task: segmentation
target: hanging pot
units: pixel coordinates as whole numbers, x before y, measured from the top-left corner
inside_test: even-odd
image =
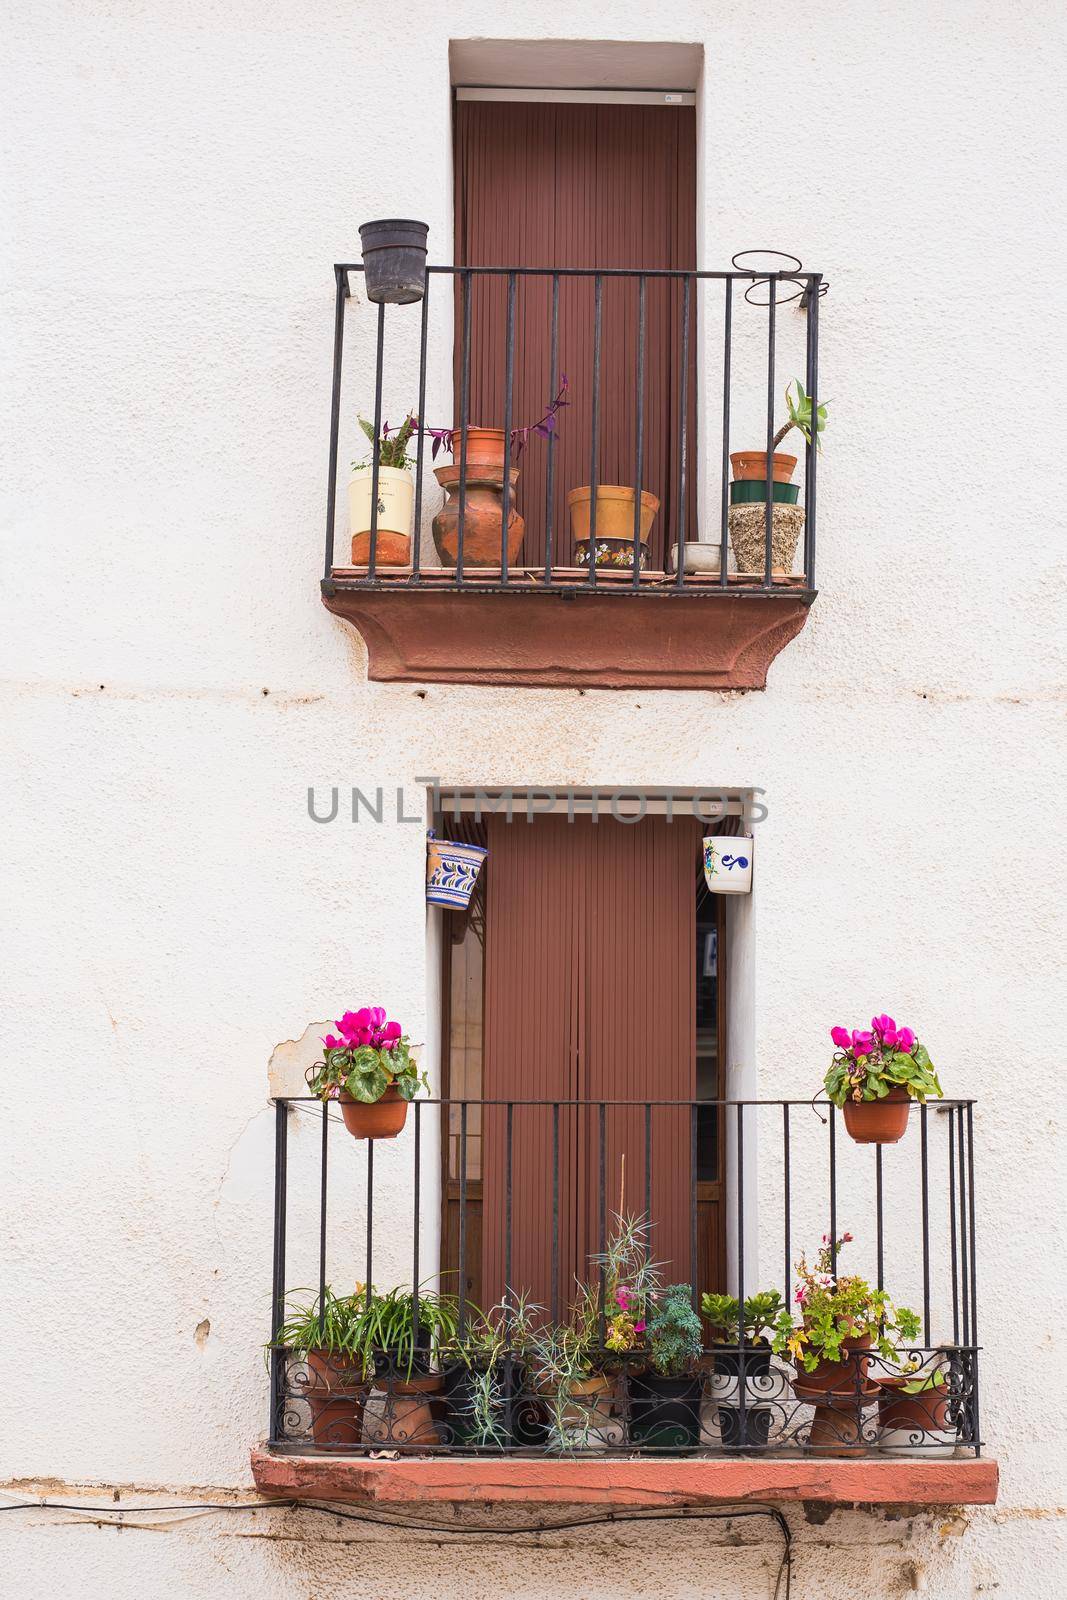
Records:
[[[906,1089],[898,1086],[891,1089],[885,1098],[867,1101],[846,1100],[843,1108],[846,1130],[854,1141],[861,1144],[887,1145],[897,1143],[907,1131],[910,1108],[910,1097]]]
[[[428,830],[426,899],[428,903],[462,910],[468,907],[481,866],[488,853],[487,848],[474,844],[436,839],[433,830]]]
[[[425,290],[428,224],[404,219],[384,219],[363,224],[359,229],[363,258],[366,296],[372,303],[407,304],[422,300]]]
[[[703,840],[703,860],[705,881],[710,892],[714,894],[745,894],[751,891],[752,880],[753,836],[706,836]]]
[[[372,1139],[395,1138],[402,1130],[407,1119],[408,1102],[402,1098],[394,1085],[390,1085],[378,1101],[371,1103],[362,1102],[351,1096],[346,1089],[341,1089],[340,1102],[344,1123],[350,1134],[357,1139]]]

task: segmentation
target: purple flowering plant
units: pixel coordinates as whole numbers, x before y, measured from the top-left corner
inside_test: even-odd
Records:
[[[334,1023],[339,1036],[328,1034],[322,1038],[323,1060],[308,1070],[307,1081],[312,1092],[324,1100],[341,1098],[343,1092],[364,1103],[376,1103],[393,1086],[405,1101],[414,1099],[420,1088],[428,1090],[428,1081],[411,1054],[412,1046],[400,1023],[388,1020],[385,1008],[374,1006],[346,1012]]]
[[[943,1092],[928,1053],[910,1027],[898,1027],[891,1016],[884,1014],[872,1017],[870,1030],[851,1030],[837,1025],[830,1030],[832,1041],[837,1047],[823,1084],[828,1099],[839,1108],[849,1102],[884,1100],[892,1089],[904,1089],[909,1097],[923,1103],[930,1095],[941,1099]]]

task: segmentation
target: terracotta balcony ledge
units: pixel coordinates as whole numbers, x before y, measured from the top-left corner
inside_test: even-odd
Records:
[[[662,572],[641,573],[640,593],[633,590],[629,574],[600,574],[595,591],[589,588],[586,574],[573,569],[553,569],[551,587],[543,582],[543,570],[511,569],[506,590],[499,587],[499,571],[467,570],[463,588],[456,587],[453,571],[428,568],[413,582],[409,569],[382,569],[373,585],[367,583],[365,568],[335,568],[321,588],[325,607],[354,626],[367,644],[371,680],[626,689],[649,688],[740,690],[764,689],[769,665],[804,626],[814,595],[799,579],[783,579],[763,590],[756,580],[731,576],[727,589],[689,574],[682,591]]]
[[[279,1453],[254,1446],[250,1460],[257,1490],[268,1497],[362,1504],[470,1503],[475,1504],[521,1503],[626,1506],[667,1506],[805,1501],[833,1505],[896,1505],[933,1506],[996,1503],[998,1464],[990,1459],[927,1460],[916,1458],[720,1458],[602,1459],[413,1457],[392,1460]]]

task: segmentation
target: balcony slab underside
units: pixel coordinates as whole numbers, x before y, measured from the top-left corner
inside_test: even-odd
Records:
[[[371,680],[623,689],[654,688],[741,690],[764,689],[769,665],[804,625],[814,593],[783,584],[770,591],[744,585],[675,589],[672,584],[643,585],[641,592],[607,581],[549,588],[516,578],[506,589],[481,587],[473,574],[470,589],[426,575],[419,583],[387,579],[373,586],[338,569],[323,583],[323,602],[330,611],[352,624],[367,644]]]
[[[267,1497],[363,1504],[470,1503],[475,1504],[520,1503],[626,1506],[668,1506],[800,1501],[836,1505],[931,1506],[996,1503],[998,1466],[994,1459],[845,1458],[769,1459],[765,1457],[714,1458],[604,1459],[413,1457],[389,1460],[274,1452],[257,1446],[250,1457],[256,1488]]]

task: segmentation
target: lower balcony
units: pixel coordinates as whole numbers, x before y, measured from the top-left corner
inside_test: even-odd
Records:
[[[854,1145],[828,1103],[416,1099],[398,1136],[354,1139],[345,1128],[353,1107],[303,1098],[277,1100],[274,1270],[268,1438],[252,1452],[256,1486],[270,1496],[347,1501],[539,1501],[633,1505],[782,1500],[910,1504],[990,1503],[996,1498],[997,1465],[981,1453],[972,1103],[917,1107],[898,1146]]]

